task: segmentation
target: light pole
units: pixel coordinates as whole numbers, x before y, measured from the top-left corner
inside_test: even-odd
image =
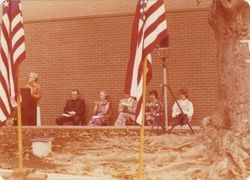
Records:
[[[165,126],[168,126],[168,113],[167,108],[168,110],[167,103],[167,61],[169,57],[169,49],[170,51],[169,42],[169,36],[166,37],[166,38],[162,40],[159,44],[159,48],[158,46],[157,51],[158,57],[162,60],[163,74],[163,84],[161,85],[162,89],[162,93],[163,95],[162,99],[163,107],[164,120]]]

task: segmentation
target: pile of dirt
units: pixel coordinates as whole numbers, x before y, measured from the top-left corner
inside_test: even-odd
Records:
[[[139,136],[137,131],[128,132],[126,131],[109,130],[109,134],[106,130],[93,131],[89,130],[74,129],[68,130],[53,129],[41,130],[24,130],[24,167],[35,168],[40,172],[51,173],[57,173],[81,175],[94,176],[110,175],[115,179],[136,179],[138,171],[139,145]],[[208,170],[213,161],[213,154],[216,150],[212,149],[215,142],[210,142],[203,140],[200,133],[192,135],[188,131],[187,133],[154,135],[150,136],[146,133],[144,150],[144,179],[203,179],[208,177]],[[17,140],[13,135],[17,134],[12,130],[4,130],[0,136],[0,140],[1,146],[0,150],[1,156],[0,168],[12,169],[17,167],[18,163],[17,144]],[[32,155],[31,144],[31,138],[46,134],[54,139],[52,146],[53,151],[47,158],[39,158]]]

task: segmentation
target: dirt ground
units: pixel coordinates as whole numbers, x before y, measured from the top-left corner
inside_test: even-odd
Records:
[[[139,134],[138,130],[132,131],[95,130],[65,129],[46,129],[40,130],[30,129],[26,129],[23,134],[24,150],[24,167],[36,168],[38,172],[72,174],[93,176],[110,175],[115,179],[137,179],[139,150]],[[209,158],[192,156],[190,143],[183,146],[183,142],[188,142],[188,138],[189,140],[197,137],[188,133],[171,134],[164,135],[155,133],[150,136],[147,132],[145,137],[144,158],[144,179],[205,179],[204,172],[211,162]],[[12,169],[17,167],[18,163],[16,129],[8,129],[0,130],[0,160],[0,168],[7,169]],[[41,135],[54,138],[52,145],[53,152],[46,158],[40,158],[36,157],[32,154],[31,143],[31,139]],[[197,146],[197,151],[208,151],[202,146]]]

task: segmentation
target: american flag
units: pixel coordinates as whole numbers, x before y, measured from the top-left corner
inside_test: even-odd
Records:
[[[1,34],[0,41],[1,41],[0,48],[0,82],[1,80],[0,87],[0,122],[5,121],[11,113],[12,108],[17,105],[16,99],[17,91],[17,70],[18,66],[25,58],[25,52],[24,33],[23,22],[21,10],[21,5],[20,0],[13,0],[9,1],[5,0],[3,2],[3,9],[1,30]]]
[[[147,62],[147,84],[152,77],[152,62],[151,53],[159,42],[164,39],[167,35],[167,25],[164,2],[163,0],[138,0],[134,21],[132,33],[131,46],[130,53],[130,57],[127,70],[125,89],[125,93],[137,98],[136,119],[136,123],[142,124],[142,119],[143,87],[143,62],[146,58]]]

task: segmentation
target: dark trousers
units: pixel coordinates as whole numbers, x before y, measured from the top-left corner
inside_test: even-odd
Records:
[[[188,116],[186,114],[182,115],[184,114],[181,114],[179,115],[174,118],[173,117],[174,124],[175,126],[179,125],[184,126],[182,125],[188,124],[189,120]]]
[[[78,115],[76,115],[72,117],[59,116],[61,117],[56,118],[56,124],[58,125],[62,125],[66,122],[72,122],[74,126],[75,125],[80,125],[80,123],[82,116]]]
[[[179,115],[174,118],[173,119],[173,123],[174,123],[172,127],[168,130],[168,133],[172,133],[171,132],[175,126],[179,125],[183,126],[183,125],[187,124],[194,135],[194,132],[190,124],[189,120],[190,120],[186,114],[181,114]]]

